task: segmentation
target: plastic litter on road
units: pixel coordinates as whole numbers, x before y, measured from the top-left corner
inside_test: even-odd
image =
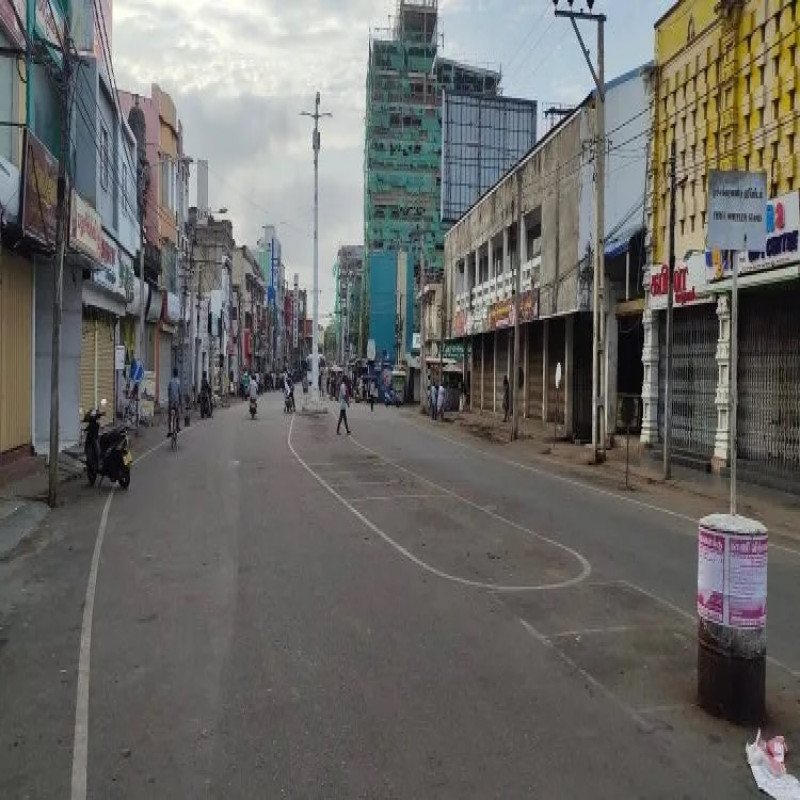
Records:
[[[777,800],[800,800],[800,782],[786,771],[785,756],[787,749],[785,741],[781,735],[768,740],[763,739],[759,729],[755,742],[746,745],[746,755],[758,788],[764,793]]]

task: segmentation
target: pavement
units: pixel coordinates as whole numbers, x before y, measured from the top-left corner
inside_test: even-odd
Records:
[[[696,503],[711,502],[656,483],[625,493],[615,475],[577,464],[558,464],[529,441],[506,446],[447,423],[437,426],[410,412],[354,405],[349,412],[352,435],[336,435],[337,408],[318,416],[285,415],[278,393],[261,397],[257,420],[249,420],[246,403],[236,403],[182,433],[175,453],[156,439],[139,447],[129,492],[68,485],[64,504],[47,515],[18,555],[0,566],[0,797],[213,798],[655,798],[758,797],[743,752],[756,733],[712,719],[695,706]],[[791,537],[776,532],[770,539],[770,597],[767,731],[800,743],[800,549]]]

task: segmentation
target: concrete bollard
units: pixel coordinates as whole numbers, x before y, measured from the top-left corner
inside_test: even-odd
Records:
[[[698,703],[705,711],[739,725],[755,726],[764,722],[766,685],[767,562],[768,536],[766,528],[758,522],[741,516],[714,514],[700,520],[698,534],[697,610],[698,620]]]

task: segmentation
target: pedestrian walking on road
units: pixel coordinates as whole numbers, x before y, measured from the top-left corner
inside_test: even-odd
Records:
[[[508,421],[509,412],[510,408],[510,389],[509,382],[507,376],[504,376],[503,383],[503,400],[504,422]]]
[[[440,421],[444,421],[445,390],[444,386],[441,382],[438,388],[437,401],[437,416]]]
[[[373,413],[374,411],[374,404],[378,394],[377,382],[371,382],[369,392],[370,408]]]
[[[350,431],[346,413],[349,405],[349,398],[347,386],[344,379],[341,384],[339,392],[340,404],[340,413],[337,426],[337,435],[340,435],[340,428],[343,421],[344,423],[347,434],[350,435]]]
[[[429,392],[429,400],[431,408],[431,417],[434,422],[437,418],[437,411],[438,393],[436,385],[434,381],[431,385]]]

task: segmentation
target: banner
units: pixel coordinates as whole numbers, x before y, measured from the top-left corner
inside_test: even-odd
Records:
[[[78,193],[73,190],[71,197],[70,233],[69,241],[70,247],[97,262],[101,262],[101,248],[103,236],[101,217],[94,208],[81,197]]]
[[[59,162],[36,137],[30,130],[26,129],[25,134],[23,164],[22,233],[49,248],[55,248],[58,175]]]

